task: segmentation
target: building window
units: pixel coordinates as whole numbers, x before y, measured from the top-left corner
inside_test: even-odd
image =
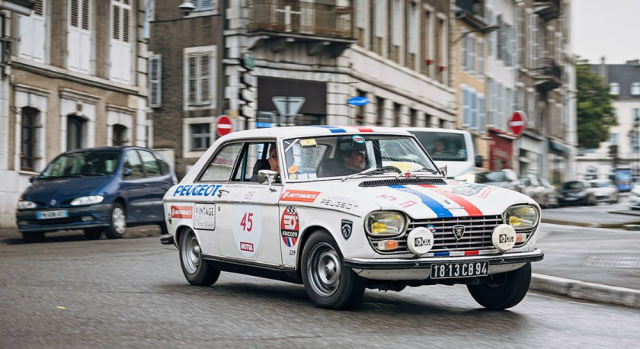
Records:
[[[632,111],[633,120],[634,126],[640,124],[640,108],[633,108]],[[615,112],[615,109],[614,110]]]
[[[19,25],[18,30],[18,34],[20,38],[30,38],[27,40],[18,40],[18,55],[24,58],[43,63],[45,62],[46,41],[45,18],[45,0],[35,0],[33,10],[31,16],[18,15],[18,21]]]
[[[193,11],[202,11],[213,10],[214,6],[214,0],[190,0],[191,3],[195,6],[195,10]]]
[[[112,142],[113,146],[121,146],[125,145],[128,141],[126,136],[127,132],[127,127],[123,125],[119,124],[117,124],[113,126],[113,137]]]
[[[468,61],[467,52],[467,43],[468,39],[466,36],[466,30],[463,29],[461,33],[462,37],[461,42],[461,69],[464,71],[468,70],[467,69],[467,59]]]
[[[191,151],[200,151],[205,150],[209,147],[211,138],[210,128],[210,124],[206,123],[207,124],[191,124]]]
[[[620,91],[620,87],[618,83],[617,83],[614,82],[609,84],[610,89],[609,93],[612,95],[619,95]]]
[[[376,97],[377,109],[377,113],[376,126],[382,126],[384,121],[384,99],[379,97]]]
[[[215,46],[203,47],[189,48],[185,49],[185,74],[188,78],[185,82],[186,86],[185,91],[186,94],[185,99],[190,106],[205,106],[208,108],[214,108],[215,106],[215,76],[214,63],[216,60],[216,53]]]
[[[150,56],[149,59],[149,103],[150,107],[160,107],[162,103],[162,91],[161,87],[162,77],[162,63],[161,56]]]
[[[35,164],[37,157],[37,138],[38,120],[39,110],[32,108],[22,108],[21,152],[21,170],[26,170],[31,171],[35,170]]]
[[[69,13],[68,29],[67,65],[68,69],[88,74],[91,72],[91,57],[92,48],[91,25],[91,0],[70,0]]]
[[[483,79],[484,77],[484,44],[483,40],[479,38],[477,44],[477,75],[479,79]]]
[[[131,80],[131,63],[132,59],[131,48],[131,7],[130,0],[112,0],[111,26],[110,69],[110,79],[114,81],[129,83]]]
[[[640,82],[633,82],[631,86],[631,95],[640,95]]]
[[[609,141],[610,145],[618,145],[618,134],[614,133],[612,133],[611,132]]]
[[[83,146],[83,138],[84,128],[86,121],[80,117],[73,115],[69,115],[67,118],[67,151],[78,149],[81,149]]]

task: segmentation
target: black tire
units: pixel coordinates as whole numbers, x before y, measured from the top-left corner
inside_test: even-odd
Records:
[[[319,231],[314,233],[305,244],[301,260],[301,270],[303,282],[308,295],[318,307],[332,309],[344,309],[354,307],[361,299],[365,291],[366,281],[357,275],[350,269],[343,266],[343,258],[335,241],[327,231]]]
[[[218,279],[220,274],[220,270],[213,268],[208,261],[203,259],[199,243],[195,234],[190,228],[180,236],[179,252],[182,270],[185,277],[190,284],[198,286],[209,286],[215,283]]]
[[[22,232],[23,241],[26,243],[39,243],[43,242],[45,237],[45,233],[43,232]]]
[[[122,205],[118,203],[115,203],[111,211],[110,224],[104,231],[106,237],[110,239],[118,239],[123,237],[126,232],[127,225],[126,218],[126,213]]]
[[[87,240],[98,240],[101,238],[102,234],[102,230],[99,228],[87,228],[89,229],[84,229],[84,234]]]
[[[467,287],[470,293],[477,303],[488,309],[495,310],[501,310],[513,307],[522,301],[529,289],[531,278],[531,263],[526,263],[522,268],[508,272],[499,274],[492,276],[492,283],[485,285],[468,285]]]

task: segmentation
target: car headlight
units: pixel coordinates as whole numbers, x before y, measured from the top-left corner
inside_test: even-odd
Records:
[[[17,207],[19,209],[29,209],[36,208],[37,206],[34,202],[30,201],[23,200],[21,197],[18,202]]]
[[[369,235],[378,237],[399,235],[403,233],[406,227],[406,219],[403,213],[391,211],[377,211],[369,214],[365,220],[365,227],[366,231]]]
[[[75,206],[82,205],[88,205],[95,204],[99,203],[103,201],[103,196],[98,195],[95,195],[91,196],[87,196],[81,197],[74,199],[71,203],[71,205]]]
[[[517,206],[513,206],[506,210],[505,215],[505,224],[507,224],[514,228],[516,231],[529,230],[535,228],[538,223],[539,218],[539,214],[537,209],[533,206],[529,205],[521,205]]]

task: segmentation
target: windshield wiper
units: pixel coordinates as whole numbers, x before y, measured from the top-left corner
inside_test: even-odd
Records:
[[[426,172],[435,174],[439,174],[441,172],[435,169],[423,167],[423,168],[419,170],[411,171],[412,173],[415,172]]]
[[[403,172],[395,166],[384,166],[382,167],[374,167],[370,168],[358,173],[352,174],[347,176],[342,179],[343,182],[347,180],[355,177],[361,175],[383,174],[386,172],[391,171],[395,172],[399,174]]]

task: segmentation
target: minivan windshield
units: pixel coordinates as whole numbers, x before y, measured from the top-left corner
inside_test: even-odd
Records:
[[[116,170],[121,153],[120,151],[101,151],[89,150],[84,151],[62,154],[55,159],[49,164],[38,178],[39,179],[70,177],[101,176],[112,175]]]
[[[463,134],[457,133],[433,132],[423,132],[415,130],[417,131],[409,131],[415,135],[434,160],[439,161],[466,161],[468,158],[466,142]]]

